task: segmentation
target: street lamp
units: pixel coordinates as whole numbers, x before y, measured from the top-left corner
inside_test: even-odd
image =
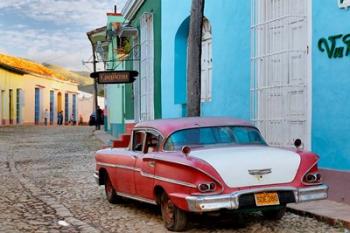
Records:
[[[94,79],[94,104],[93,108],[95,113],[95,128],[96,130],[100,130],[100,122],[98,122],[97,112],[98,104],[98,94],[97,81],[95,77]],[[92,39],[92,33],[89,33],[88,31],[87,35],[91,44],[92,48],[93,62],[93,72],[96,72],[96,62],[97,64],[96,57],[96,47]]]

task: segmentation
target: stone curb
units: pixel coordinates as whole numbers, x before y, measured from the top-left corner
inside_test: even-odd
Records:
[[[315,213],[307,211],[294,208],[290,207],[287,206],[287,210],[292,213],[302,216],[310,217],[326,223],[333,226],[341,227],[346,228],[350,230],[350,222],[345,220],[334,218],[320,214]]]

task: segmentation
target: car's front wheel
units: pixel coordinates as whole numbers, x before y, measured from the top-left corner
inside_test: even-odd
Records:
[[[161,196],[160,202],[161,208],[162,217],[166,228],[171,231],[182,231],[186,229],[187,223],[187,216],[186,212],[182,210],[175,206],[173,202],[169,199],[168,195],[164,192],[163,192]]]
[[[115,190],[109,177],[107,173],[105,180],[105,192],[107,199],[110,203],[116,204],[121,202],[121,197],[117,195]]]
[[[267,219],[272,220],[280,220],[284,215],[286,211],[286,207],[284,205],[283,207],[276,209],[266,210],[262,211],[263,216]]]

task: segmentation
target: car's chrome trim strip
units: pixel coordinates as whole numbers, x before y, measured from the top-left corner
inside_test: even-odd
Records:
[[[136,172],[140,172],[140,176],[141,175],[145,177],[151,178],[162,181],[166,182],[180,185],[192,188],[196,188],[198,187],[194,184],[178,180],[160,176],[158,176],[148,173],[143,172],[141,169],[135,168],[129,166],[121,165],[106,163],[97,162],[98,165],[110,167],[114,168],[118,168],[135,171]]]
[[[144,198],[137,196],[135,196],[119,192],[116,192],[117,195],[127,198],[133,199],[139,201],[144,202],[155,205],[157,204],[156,201],[150,199]]]
[[[115,168],[119,168],[129,170],[135,171],[136,169],[133,167],[128,166],[124,165],[120,165],[108,163],[97,162],[96,164],[99,165],[109,167]]]
[[[148,173],[147,173],[140,171],[141,175],[147,177],[162,181],[166,182],[180,185],[192,188],[197,188],[197,186],[191,183],[186,182],[174,179],[158,176]]]

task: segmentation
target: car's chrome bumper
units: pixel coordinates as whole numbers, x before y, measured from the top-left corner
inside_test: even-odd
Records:
[[[239,201],[239,197],[245,194],[251,194],[263,192],[282,191],[289,191],[293,192],[295,201],[296,203],[310,201],[325,199],[328,197],[328,185],[319,185],[317,186],[307,187],[303,188],[285,187],[262,188],[260,189],[251,189],[239,191],[229,194],[218,195],[196,196],[191,196],[185,197],[188,205],[189,211],[196,212],[202,212],[213,211],[223,209],[239,209],[240,205]]]

